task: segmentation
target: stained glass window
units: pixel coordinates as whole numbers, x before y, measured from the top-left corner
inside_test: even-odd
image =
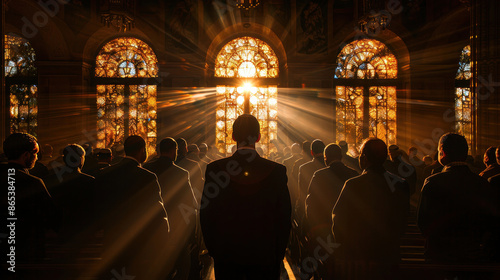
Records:
[[[469,144],[470,149],[472,146],[473,135],[472,120],[472,112],[471,93],[469,85],[469,81],[471,77],[470,48],[468,44],[462,51],[459,63],[459,68],[456,75],[456,82],[457,86],[455,90],[455,128],[456,132],[464,136]]]
[[[147,78],[157,77],[158,73],[157,59],[152,49],[144,42],[135,38],[117,38],[107,43],[101,50],[96,59],[96,68],[95,73],[98,78],[97,93],[97,128],[98,148],[111,147],[122,144],[129,135],[140,135],[146,140],[149,154],[155,153],[157,134],[157,129],[156,125],[157,115],[156,99],[158,86],[147,84]],[[142,81],[131,80],[126,78],[146,78]],[[117,84],[116,79],[112,80],[105,78],[121,78]]]
[[[23,38],[16,35],[5,35],[5,51],[4,55],[5,63],[4,65],[5,69],[6,85],[10,93],[10,104],[9,113],[10,133],[20,132],[29,133],[37,137],[37,122],[38,114],[37,93],[37,81],[36,77],[37,73],[35,65],[35,52],[28,41]]]
[[[245,83],[237,86],[221,85],[217,86],[218,103],[216,113],[216,145],[220,153],[224,154],[231,151],[232,146],[236,144],[232,138],[232,124],[239,115],[246,113],[251,114],[257,118],[261,127],[261,138],[259,142],[266,155],[270,152],[270,141],[277,139],[277,85],[259,86],[253,86],[251,82],[261,78],[278,78],[278,59],[274,52],[269,45],[258,39],[250,37],[241,37],[231,41],[224,46],[216,57],[215,77],[226,78],[246,78]]]
[[[337,67],[335,71],[336,87],[336,133],[337,141],[346,141],[349,145],[352,154],[357,154],[359,148],[365,138],[370,137],[376,137],[382,139],[388,144],[396,144],[396,109],[397,105],[396,98],[396,86],[375,86],[376,80],[396,81],[398,68],[396,58],[384,44],[376,40],[365,39],[352,42],[344,47],[337,58]]]

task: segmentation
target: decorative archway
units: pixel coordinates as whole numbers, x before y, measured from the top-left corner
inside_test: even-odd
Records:
[[[224,154],[231,151],[232,146],[236,144],[232,138],[232,124],[239,115],[246,113],[254,115],[259,121],[261,128],[261,135],[260,146],[264,149],[264,154],[268,155],[271,141],[277,139],[277,80],[279,72],[279,65],[278,58],[271,47],[265,42],[257,38],[245,36],[234,39],[227,43],[219,52],[215,61],[215,74],[217,85],[216,133],[216,145],[220,153]]]
[[[4,64],[5,72],[6,91],[9,92],[9,133],[21,132],[28,133],[37,136],[38,116],[38,103],[37,70],[35,64],[36,55],[34,50],[27,40],[17,35],[5,35],[5,66]]]
[[[146,140],[149,154],[155,153],[157,134],[156,120],[157,116],[157,107],[156,103],[157,89],[154,78],[158,76],[158,63],[156,55],[150,46],[137,38],[127,37],[121,37],[110,41],[103,46],[96,58],[95,77],[97,85],[97,148],[111,147],[122,144],[129,135],[140,135]]]
[[[396,114],[397,100],[396,91],[398,68],[397,60],[391,51],[382,42],[372,39],[362,39],[350,43],[343,48],[337,58],[337,66],[334,77],[336,86],[336,135],[337,141],[346,141],[349,145],[350,149],[357,150],[366,137],[376,137],[385,141],[388,145],[396,143]]]

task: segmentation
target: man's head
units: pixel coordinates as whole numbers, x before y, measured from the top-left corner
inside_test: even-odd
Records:
[[[453,162],[465,162],[467,157],[468,151],[468,145],[466,140],[464,136],[458,134],[452,133],[447,133],[440,137],[438,148],[439,153],[438,160],[443,166]]]
[[[301,148],[300,144],[296,143],[294,143],[293,145],[292,143],[291,150],[293,155],[297,155],[301,153]]]
[[[202,158],[206,156],[208,152],[208,145],[205,143],[201,143],[199,147],[200,152],[199,154],[200,158]]]
[[[49,144],[44,144],[42,148],[42,153],[44,156],[44,158],[48,158],[52,157],[53,151],[53,147]]]
[[[311,153],[311,142],[307,140],[306,140],[302,142],[302,152],[303,152],[305,156],[310,157]]]
[[[395,145],[390,145],[388,149],[389,156],[392,161],[395,161],[401,154],[401,150],[400,152],[399,146]]]
[[[496,147],[491,146],[486,150],[484,154],[483,161],[486,166],[490,166],[496,164]]]
[[[257,119],[253,116],[249,114],[242,114],[237,118],[233,124],[233,129],[232,138],[236,141],[238,146],[255,146],[255,143],[259,141],[261,136],[260,131],[260,125]]]
[[[314,157],[323,157],[323,153],[325,148],[325,145],[321,140],[317,139],[311,143],[311,155]]]
[[[85,161],[85,157],[86,153],[83,147],[77,144],[68,144],[63,150],[63,160],[65,164],[65,165],[71,169],[81,169],[83,166]]]
[[[427,166],[432,164],[433,162],[433,160],[431,156],[429,155],[425,155],[427,156],[424,156],[423,160],[425,165]]]
[[[179,138],[175,140],[178,146],[178,155],[183,156],[185,156],[187,153],[187,141],[183,138]]]
[[[172,138],[171,137],[167,137],[167,138],[162,139],[159,145],[160,156],[163,157],[167,157],[175,161],[177,157],[178,146],[176,141]]]
[[[496,148],[496,159],[498,164],[500,165],[500,146]]]
[[[111,163],[113,158],[111,149],[107,148],[102,148],[104,149],[99,149],[95,151],[94,151],[99,162]]]
[[[347,142],[342,140],[343,141],[339,141],[338,145],[341,149],[342,153],[345,154],[348,152],[348,146]]]
[[[124,147],[125,155],[131,157],[135,158],[139,163],[142,163],[146,161],[148,155],[147,152],[146,147],[146,143],[142,137],[137,135],[128,136],[124,143]]]
[[[37,159],[37,153],[39,152],[39,148],[36,137],[26,133],[15,133],[8,136],[3,143],[3,149],[6,156],[9,162],[14,162],[19,164],[26,168],[30,169],[33,168]]]
[[[334,161],[338,161],[342,160],[342,151],[340,146],[332,143],[332,144],[327,145],[324,150],[324,155],[325,163],[327,166],[331,164]]]
[[[376,138],[367,138],[361,148],[361,153],[359,157],[359,165],[363,170],[369,167],[382,167],[384,163],[387,158],[388,150],[387,146],[383,140]]]

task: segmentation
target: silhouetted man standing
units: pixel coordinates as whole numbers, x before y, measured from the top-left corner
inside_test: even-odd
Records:
[[[355,271],[362,277],[355,279],[391,279],[392,268],[396,266],[400,259],[399,247],[400,249],[399,239],[406,227],[409,208],[409,187],[405,180],[385,170],[383,164],[387,157],[387,146],[382,140],[375,138],[368,138],[362,146],[358,163],[363,171],[361,175],[347,180],[333,210],[333,231],[336,243],[340,245],[335,251],[335,255],[340,263],[344,262],[348,264],[359,263],[368,270]],[[345,276],[339,278],[344,280]]]
[[[233,138],[237,143],[237,150],[232,156],[212,162],[207,166],[205,187],[201,205],[200,217],[202,230],[206,246],[215,263],[215,276],[217,280],[260,279],[280,279],[280,265],[284,257],[291,226],[291,204],[287,185],[286,168],[281,164],[261,158],[255,150],[255,143],[260,140],[260,127],[256,118],[248,113],[238,117],[233,124]]]
[[[125,157],[118,163],[102,170],[100,182],[101,214],[103,219],[104,235],[104,245],[103,260],[107,267],[101,274],[104,279],[111,278],[113,269],[120,272],[122,268],[126,268],[127,275],[132,275],[140,279],[161,279],[172,267],[167,265],[167,256],[164,249],[167,242],[168,228],[168,222],[161,195],[160,187],[155,174],[141,167],[147,158],[146,143],[142,137],[133,135],[127,138],[124,143]]]
[[[486,179],[474,174],[469,168],[466,162],[468,151],[468,145],[466,140],[463,136],[452,133],[447,133],[440,138],[438,146],[439,155],[438,160],[444,167],[442,172],[429,176],[424,183],[418,211],[418,225],[426,240],[426,258],[433,262],[476,262],[481,260],[484,254],[482,241],[485,233],[488,229],[491,217],[495,197]]]

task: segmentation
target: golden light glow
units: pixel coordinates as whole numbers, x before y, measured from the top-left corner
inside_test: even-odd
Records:
[[[155,152],[157,133],[156,121],[157,117],[157,85],[97,85],[98,131],[98,137],[97,148],[103,148],[123,144],[124,139],[129,135],[140,135],[146,140],[149,155]],[[156,77],[158,72],[156,56],[150,47],[140,40],[133,38],[119,38],[111,41],[102,48],[96,59],[96,77],[119,78],[142,77]],[[124,135],[127,127],[128,135]],[[129,126],[125,127],[127,121]]]
[[[15,35],[5,35],[5,49],[4,56],[5,62],[4,66],[6,79],[13,78],[22,79],[10,86],[10,104],[9,113],[10,133],[21,132],[28,133],[37,136],[37,129],[38,107],[37,99],[38,87],[28,80],[32,77],[36,77],[35,57],[35,53],[29,42],[23,38]]]
[[[261,139],[259,142],[266,155],[269,153],[270,141],[277,138],[277,86],[263,86],[259,87],[253,86],[251,82],[247,82],[237,87],[218,85],[216,90],[218,98],[216,113],[216,145],[220,153],[224,154],[231,151],[231,148],[235,143],[232,137],[232,124],[237,117],[245,112],[245,106],[248,106],[247,111],[258,119],[261,127]],[[215,76],[225,78],[272,78],[278,76],[278,61],[277,57],[269,46],[264,42],[258,39],[250,37],[241,37],[231,41],[223,47],[217,56],[215,68]]]
[[[397,99],[395,86],[372,86],[368,88],[361,87],[337,86],[336,91],[337,102],[336,111],[336,127],[337,141],[346,141],[352,149],[358,150],[365,138],[363,134],[364,106],[365,102],[369,102],[368,123],[368,135],[382,139],[389,145],[396,144],[396,117]],[[397,79],[397,62],[395,57],[383,43],[375,40],[363,39],[351,43],[344,47],[337,59],[338,64],[335,75],[335,79]]]

